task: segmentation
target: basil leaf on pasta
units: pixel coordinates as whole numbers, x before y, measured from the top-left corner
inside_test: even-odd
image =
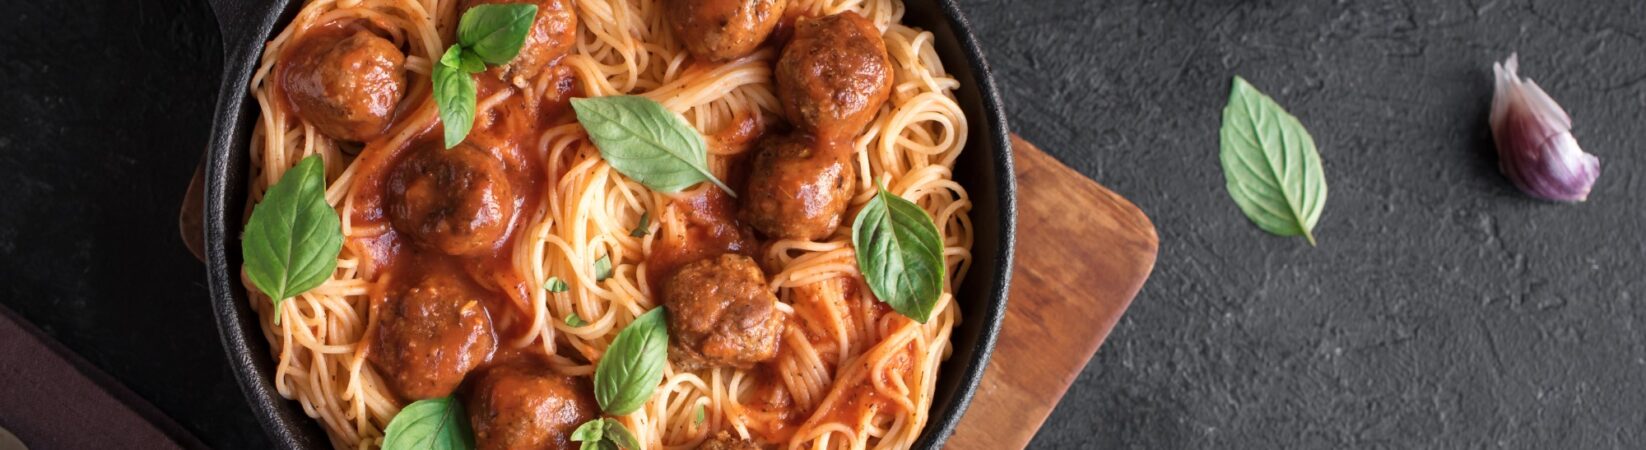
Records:
[[[597,418],[584,423],[576,428],[571,435],[571,440],[582,444],[580,448],[586,450],[599,450],[612,449],[637,450],[641,448],[638,439],[620,421],[609,418]]]
[[[609,254],[600,258],[593,264],[594,275],[597,282],[607,280],[612,274],[612,265]]]
[[[605,430],[604,423],[605,419],[601,418],[597,418],[582,424],[573,431],[570,437],[572,441],[583,443],[583,448],[588,448],[592,444],[598,447],[598,443],[603,439]]]
[[[901,314],[923,324],[927,321],[941,293],[944,276],[943,244],[937,228],[930,216],[919,206],[883,189],[861,209],[854,222],[852,239],[859,268],[875,296]]]
[[[619,421],[612,419],[606,419],[604,422],[604,429],[603,436],[606,441],[615,444],[618,448],[626,450],[637,450],[641,448],[637,438]]]
[[[535,4],[518,3],[520,4],[492,4],[478,5],[468,9],[460,18],[457,38],[460,45],[469,49],[488,64],[497,65],[506,64],[518,54],[533,24],[538,8]]]
[[[649,211],[645,211],[641,216],[636,227],[631,230],[630,235],[632,237],[643,237],[647,235],[649,230],[650,218]]]
[[[597,364],[594,379],[596,399],[604,412],[613,415],[626,415],[638,409],[651,397],[661,380],[667,356],[668,334],[664,308],[659,307],[639,316],[619,332]]]
[[[275,323],[279,323],[281,306],[284,300],[305,292],[323,283],[335,270],[343,239],[338,212],[325,201],[325,177],[323,161],[319,155],[310,155],[287,171],[278,182],[267,190],[262,201],[255,207],[247,224],[241,241],[246,275],[253,285],[270,297],[275,306]]]
[[[716,179],[708,169],[706,144],[697,131],[681,117],[654,101],[641,96],[610,96],[571,99],[577,118],[606,161],[618,172],[656,191],[674,193],[708,180],[735,198],[735,193],[720,180]]]
[[[431,76],[434,87],[434,95],[443,125],[445,148],[452,148],[464,140],[473,127],[476,113],[476,84],[471,74],[485,71],[485,64],[498,65],[506,64],[517,55],[533,23],[538,6],[530,4],[488,4],[469,8],[459,20],[458,43],[450,46],[434,66]]]
[[[464,140],[475,122],[476,94],[476,84],[470,73],[461,68],[461,47],[453,45],[433,68],[434,97],[438,107],[443,126],[445,148],[452,148]]]
[[[477,54],[467,51],[462,51],[460,57],[460,61],[459,68],[463,71],[469,73],[478,73],[486,70],[485,64]]]
[[[574,312],[568,315],[563,321],[569,326],[576,327],[582,327],[589,324],[576,313]]]
[[[465,450],[474,448],[474,438],[469,426],[469,421],[460,403],[451,397],[420,400],[407,406],[394,416],[386,430],[382,450],[420,450],[424,449],[445,450]]]

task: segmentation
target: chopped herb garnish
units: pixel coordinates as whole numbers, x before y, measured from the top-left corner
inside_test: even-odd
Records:
[[[630,237],[643,237],[647,235],[649,230],[649,224],[650,220],[649,211],[645,211],[641,216],[637,225],[630,233]]]
[[[597,282],[607,280],[612,274],[612,266],[609,255],[602,257],[595,262],[593,267],[595,276]]]
[[[568,291],[569,287],[566,282],[558,277],[550,277],[545,284],[545,288],[552,293],[560,293]]]

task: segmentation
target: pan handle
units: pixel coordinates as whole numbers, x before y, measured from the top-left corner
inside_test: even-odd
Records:
[[[234,69],[256,55],[245,52],[258,52],[262,48],[259,44],[265,32],[265,21],[271,8],[280,8],[286,3],[282,0],[207,0],[220,30],[223,53],[225,86],[232,85],[226,77],[237,76]],[[180,235],[185,246],[200,261],[205,262],[204,203],[206,154],[201,156],[180,207],[178,222]],[[218,95],[231,95],[227,91]]]
[[[232,96],[243,93],[229,86],[238,86],[231,80],[251,75],[244,64],[251,64],[263,48],[262,41],[276,17],[271,14],[285,9],[287,0],[206,0],[217,20],[217,32],[222,34],[222,60],[224,64],[224,91],[217,92],[217,96]],[[189,184],[178,212],[178,231],[183,237],[183,244],[198,259],[206,263],[206,227],[204,223],[206,207],[206,158],[202,154],[201,161],[194,168],[194,177]],[[219,97],[219,120],[223,114],[221,97]]]
[[[196,167],[179,209],[178,224],[180,235],[185,246],[193,256],[203,263],[205,262],[205,255],[203,215],[204,201],[204,170],[205,162],[203,158]]]

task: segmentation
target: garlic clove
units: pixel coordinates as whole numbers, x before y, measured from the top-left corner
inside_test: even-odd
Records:
[[[1583,151],[1570,133],[1571,121],[1569,115],[1534,82],[1518,77],[1518,55],[1511,55],[1507,61],[1493,65],[1496,87],[1489,120],[1500,159],[1500,170],[1521,190],[1530,196],[1551,201],[1580,202],[1585,200],[1599,175],[1599,158]]]

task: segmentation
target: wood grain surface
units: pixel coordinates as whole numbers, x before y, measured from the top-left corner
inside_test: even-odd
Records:
[[[1158,240],[1153,224],[1135,205],[1061,163],[1033,145],[1014,135],[1013,140],[1018,179],[1018,206],[1017,249],[1009,305],[992,359],[973,401],[946,447],[955,450],[1015,449],[1025,447],[1120,318],[1149,275],[1157,258]]]

